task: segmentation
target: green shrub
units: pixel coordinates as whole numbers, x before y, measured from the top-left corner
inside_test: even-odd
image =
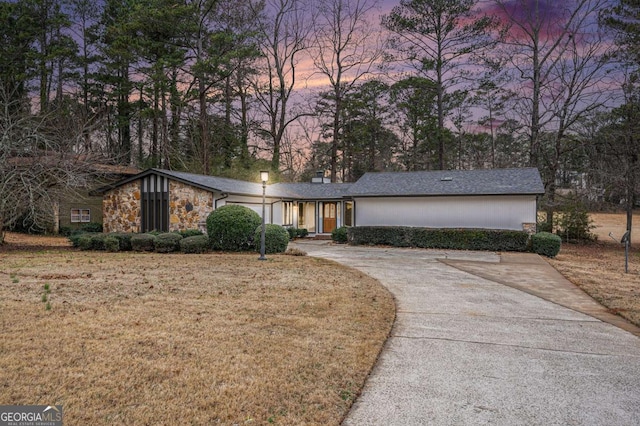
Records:
[[[289,234],[285,228],[276,224],[266,224],[265,231],[265,253],[269,254],[286,252],[289,240]],[[258,226],[255,230],[254,237],[255,241],[256,251],[260,252],[261,236],[261,226]]]
[[[155,235],[148,233],[143,234],[134,234],[131,238],[131,243],[133,251],[153,251],[154,249],[156,237]]]
[[[84,232],[95,233],[102,233],[103,231],[103,224],[98,222],[90,222],[83,224],[80,228],[80,230]]]
[[[83,235],[87,234],[83,232],[79,232],[77,233],[73,233],[66,237],[71,243],[73,247],[79,247],[79,242]]]
[[[185,237],[179,241],[180,251],[184,253],[203,253],[207,251],[209,244],[209,240],[208,236],[204,235],[194,235],[196,236]]]
[[[94,234],[90,234],[91,236],[91,249],[93,250],[97,250],[102,251],[106,250],[105,242],[106,234],[98,233]]]
[[[189,229],[185,230],[178,231],[178,232],[183,238],[187,238],[187,237],[204,235],[203,232],[198,229]]]
[[[120,249],[120,240],[114,236],[112,235],[107,235],[104,239],[104,246],[106,251],[111,252],[118,252]]]
[[[71,236],[74,232],[78,231],[78,229],[77,228],[73,228],[69,226],[61,226],[59,229],[59,235],[67,237]]]
[[[334,242],[341,243],[347,243],[348,238],[347,237],[347,227],[343,226],[342,227],[336,228],[331,232],[331,237]]]
[[[532,236],[532,249],[535,253],[546,256],[551,258],[556,256],[559,252],[561,247],[561,238],[557,235],[546,232],[540,232]]]
[[[558,218],[557,229],[557,234],[567,241],[585,241],[592,240],[596,237],[590,232],[594,227],[588,213],[586,206],[578,200],[571,200],[564,205]]]
[[[437,229],[413,227],[397,227],[354,227],[348,228],[348,242],[353,245],[389,245],[397,247],[409,247],[447,249],[474,250],[505,251],[527,251],[529,235],[522,231],[471,229]]]
[[[119,251],[131,251],[132,249],[131,238],[136,234],[121,232],[111,233],[106,235],[116,238],[119,242]]]
[[[235,251],[239,251],[250,250],[254,245],[254,240],[255,229],[261,224],[262,220],[259,215],[252,210],[246,207],[238,205],[226,205],[217,209],[210,213],[207,219],[207,229],[211,247],[216,250]]]
[[[304,228],[287,227],[286,229],[289,234],[291,240],[295,239],[296,238],[303,238],[309,235],[308,229]]]
[[[91,250],[93,246],[92,239],[92,235],[88,233],[84,233],[82,234],[77,234],[76,245],[77,243],[76,248],[77,247],[81,250]]]
[[[183,238],[180,234],[171,232],[172,233],[164,233],[157,235],[154,243],[155,251],[159,253],[165,253],[172,252],[176,251],[180,249],[179,243]]]
[[[411,239],[407,232],[412,228],[406,227],[388,227],[382,226],[378,227],[368,226],[362,227],[351,227],[347,229],[348,238],[348,242],[353,245],[389,245],[397,247],[407,247],[411,246]]]
[[[292,240],[296,238],[298,229],[294,227],[287,227],[286,229],[289,235],[289,239]]]
[[[536,223],[538,224],[536,228],[538,232],[547,232],[551,233],[553,229],[553,227],[551,223],[544,221]]]

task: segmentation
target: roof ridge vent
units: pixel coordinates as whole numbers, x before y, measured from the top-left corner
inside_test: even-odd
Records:
[[[453,177],[449,176],[445,176],[441,178],[440,181],[446,182],[454,180],[453,179]]]

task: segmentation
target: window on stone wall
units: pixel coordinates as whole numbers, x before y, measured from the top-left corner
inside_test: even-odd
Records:
[[[169,201],[168,178],[161,176],[152,174],[142,179],[141,198],[141,227],[142,232],[158,231],[165,232],[169,230]]]
[[[71,209],[71,220],[70,218],[71,223],[87,223],[91,221],[91,214],[90,209]]]

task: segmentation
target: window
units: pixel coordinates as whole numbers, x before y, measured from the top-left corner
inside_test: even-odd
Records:
[[[141,192],[141,228],[142,232],[158,231],[165,232],[169,231],[169,200],[168,179],[162,176],[153,174],[143,178]]]
[[[298,227],[307,229],[311,233],[316,233],[315,220],[315,209],[316,207],[315,202],[298,202]]]
[[[91,221],[91,216],[90,209],[71,209],[71,223],[87,223]]]
[[[345,213],[344,216],[344,225],[347,226],[353,226],[353,201],[345,201],[344,206]]]
[[[293,203],[291,202],[283,202],[282,209],[283,214],[282,223],[283,226],[289,226],[293,225]]]

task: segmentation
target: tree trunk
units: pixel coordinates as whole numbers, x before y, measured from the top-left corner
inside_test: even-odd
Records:
[[[339,140],[340,123],[341,105],[341,97],[339,92],[340,88],[336,88],[335,93],[335,107],[333,125],[333,138],[331,148],[331,182],[336,182],[337,180],[338,150]]]

